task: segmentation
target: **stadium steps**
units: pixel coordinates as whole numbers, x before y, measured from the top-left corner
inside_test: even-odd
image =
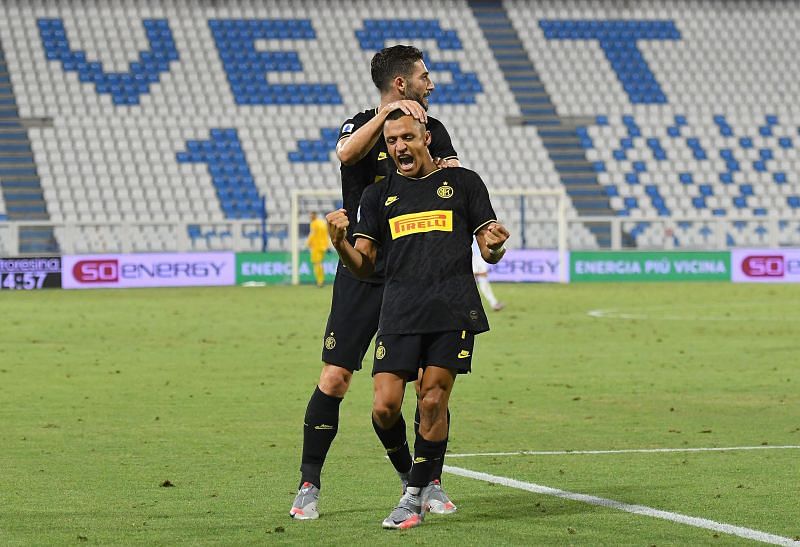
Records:
[[[39,125],[43,120],[34,120],[28,124],[19,117],[14,93],[3,50],[0,42],[0,187],[6,207],[6,219],[10,221],[50,221],[27,130],[28,125]],[[52,227],[44,226],[20,227],[18,255],[57,254],[59,249]]]
[[[528,125],[536,127],[542,141],[578,214],[596,216],[614,216],[607,194],[597,180],[595,166],[586,159],[582,140],[577,129],[591,123],[590,119],[561,117],[504,8],[501,0],[469,0],[468,4],[511,90],[520,111],[520,116],[507,117],[506,122],[511,125]],[[602,249],[611,247],[610,227],[607,223],[585,223]]]

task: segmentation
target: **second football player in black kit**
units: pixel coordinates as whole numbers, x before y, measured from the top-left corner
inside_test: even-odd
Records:
[[[314,519],[319,517],[317,502],[321,485],[321,472],[328,452],[338,430],[339,406],[347,391],[354,371],[360,370],[362,361],[377,328],[383,290],[383,264],[379,256],[376,271],[367,279],[359,279],[340,264],[334,281],[331,308],[323,338],[323,366],[318,385],[308,403],[304,421],[300,487],[290,512],[291,517],[298,519]],[[372,80],[381,92],[381,106],[357,114],[342,124],[337,147],[337,155],[341,161],[341,174],[343,206],[351,218],[355,219],[362,194],[366,188],[385,177],[395,169],[382,134],[384,120],[393,110],[409,114],[427,123],[432,135],[431,150],[439,167],[453,167],[459,165],[449,134],[442,123],[427,115],[427,96],[435,89],[419,49],[410,46],[398,45],[383,49],[373,57],[371,65]],[[404,483],[411,466],[411,458],[406,438],[406,425],[402,417],[389,423],[373,422],[375,430],[396,470]],[[448,513],[455,511],[455,506],[442,489],[439,481],[440,467],[430,488],[426,490],[433,512]]]
[[[423,369],[420,385],[419,406],[421,418],[415,442],[415,455],[406,490],[398,505],[383,522],[384,528],[411,528],[422,523],[427,503],[423,492],[428,486],[437,463],[443,458],[447,444],[447,409],[456,375],[469,372],[475,335],[489,329],[472,272],[472,247],[473,235],[485,262],[496,263],[502,258],[509,233],[496,219],[485,185],[476,173],[462,168],[438,169],[429,152],[430,134],[419,120],[398,111],[389,114],[383,132],[390,153],[398,170],[365,191],[360,204],[360,219],[354,231],[355,247],[345,236],[351,224],[345,209],[327,214],[332,242],[343,262],[359,277],[368,277],[374,271],[378,249],[384,251],[386,281],[381,310],[373,370],[375,396],[372,415],[383,415],[384,421],[400,413],[406,381],[416,378],[419,366]]]

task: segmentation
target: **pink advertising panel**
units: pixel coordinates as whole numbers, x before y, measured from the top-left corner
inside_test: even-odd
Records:
[[[235,285],[235,255],[231,251],[219,253],[167,253],[100,255],[67,255],[62,258],[62,287],[68,289],[113,288],[200,286]]]
[[[734,249],[731,254],[732,282],[777,283],[795,283],[800,282],[800,249],[782,248],[784,249]]]

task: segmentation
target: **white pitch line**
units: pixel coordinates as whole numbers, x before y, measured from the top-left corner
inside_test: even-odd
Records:
[[[743,317],[719,316],[686,316],[664,315],[640,313],[626,313],[611,309],[606,310],[600,309],[591,310],[586,314],[591,317],[605,319],[642,320],[691,321],[747,321],[758,320],[762,321],[779,320],[779,318],[763,318]]]
[[[527,451],[505,452],[469,453],[465,454],[446,454],[446,459],[489,456],[562,455],[610,454],[641,453],[663,453],[686,452],[711,452],[734,451],[757,450],[796,449],[800,449],[800,445],[789,445],[779,446],[761,445],[759,446],[719,447],[679,448],[628,449],[610,450],[573,450],[551,451]]]
[[[796,319],[795,317],[775,316],[763,317],[750,314],[736,317],[728,315],[723,316],[703,315],[671,315],[666,313],[662,313],[657,310],[651,310],[650,313],[632,313],[622,312],[615,309],[597,309],[586,312],[588,316],[601,319],[638,320],[677,321],[705,321],[720,322],[733,321],[737,322],[746,321],[762,321],[766,322],[773,321],[784,321]]]
[[[442,470],[452,474],[540,494],[553,496],[574,501],[615,509],[634,514],[646,516],[719,532],[769,544],[797,547],[800,543],[790,538],[780,536],[757,530],[656,509],[646,506],[629,504],[609,499],[566,491],[504,477],[492,475],[452,466],[445,465]]]

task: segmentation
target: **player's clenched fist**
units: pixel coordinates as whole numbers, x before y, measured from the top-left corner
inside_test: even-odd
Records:
[[[331,212],[326,215],[326,219],[328,223],[329,236],[334,247],[338,247],[345,239],[349,222],[345,209],[338,209],[338,210]]]
[[[509,231],[500,223],[493,222],[488,225],[484,234],[484,240],[487,246],[491,249],[500,249],[509,237],[510,235]]]

